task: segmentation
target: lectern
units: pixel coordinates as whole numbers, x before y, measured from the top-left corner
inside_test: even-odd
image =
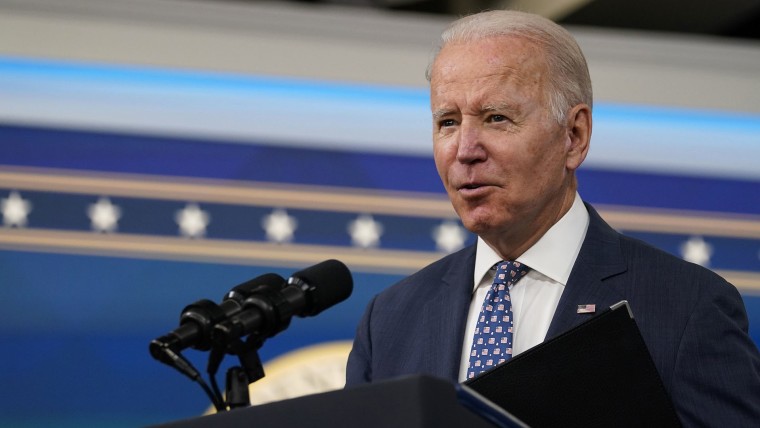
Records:
[[[155,428],[229,428],[244,427],[267,428],[299,427],[362,428],[458,428],[462,427],[475,428],[514,427],[523,426],[502,410],[490,406],[488,402],[461,390],[448,381],[426,376],[414,376],[302,397],[206,416],[164,424]]]

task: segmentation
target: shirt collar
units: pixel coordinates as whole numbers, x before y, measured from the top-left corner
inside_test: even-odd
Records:
[[[556,223],[531,247],[515,260],[529,266],[533,270],[564,286],[566,284],[585,237],[589,222],[589,215],[577,191],[573,204],[568,212]],[[501,261],[501,257],[478,236],[477,244],[473,288],[477,287],[493,265]]]

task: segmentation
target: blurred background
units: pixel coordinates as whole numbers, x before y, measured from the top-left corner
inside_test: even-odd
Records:
[[[295,318],[288,330],[266,342],[260,351],[268,376],[252,388],[252,401],[263,402],[341,386],[346,352],[367,300],[393,282],[475,239],[460,226],[442,189],[431,158],[430,117],[424,72],[441,30],[455,17],[482,9],[511,7],[540,13],[569,27],[588,58],[595,94],[592,150],[579,174],[581,194],[616,228],[690,261],[711,268],[737,286],[745,299],[755,343],[760,343],[760,12],[760,1],[645,0],[481,1],[347,0],[343,1],[49,0],[0,0],[0,303],[0,427],[122,427],[155,424],[202,414],[210,405],[198,385],[150,357],[147,343],[177,327],[182,308],[204,297],[218,302],[231,287],[270,271],[284,276],[331,257],[344,261],[354,274],[353,297],[312,319]],[[184,355],[203,371],[206,353],[187,349]]]

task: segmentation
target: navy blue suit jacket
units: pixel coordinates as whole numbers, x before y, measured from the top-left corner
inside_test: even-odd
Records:
[[[627,300],[665,386],[684,426],[760,427],[760,352],[747,333],[748,321],[742,300],[736,288],[711,271],[684,261],[639,241],[621,235],[604,222],[592,207],[587,205],[590,216],[589,228],[547,334],[551,338],[587,320],[592,315],[576,313],[579,304],[595,304],[597,308]],[[411,374],[427,374],[457,382],[466,319],[472,294],[475,250],[472,246],[439,260],[382,292],[371,301],[359,326],[347,368],[347,386]]]

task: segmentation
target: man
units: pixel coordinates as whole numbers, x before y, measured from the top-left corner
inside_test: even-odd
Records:
[[[408,374],[428,374],[460,382],[592,317],[577,310],[579,305],[595,304],[598,309],[627,299],[659,373],[684,426],[760,426],[760,353],[748,336],[746,314],[738,290],[714,273],[614,232],[578,195],[575,172],[587,155],[592,127],[592,86],[583,54],[570,34],[552,22],[534,15],[508,11],[490,11],[458,20],[443,33],[441,47],[427,71],[430,83],[435,164],[450,199],[465,227],[479,236],[477,244],[441,259],[374,297],[358,329],[347,367],[347,386]]]

